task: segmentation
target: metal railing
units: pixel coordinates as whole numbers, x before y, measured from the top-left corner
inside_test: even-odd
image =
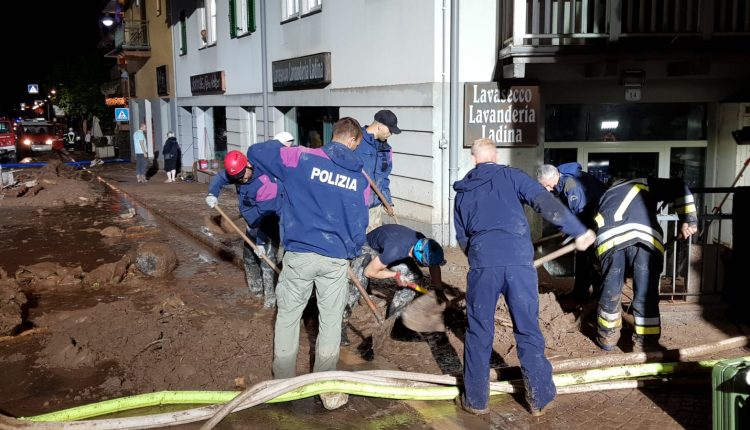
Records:
[[[513,0],[502,2],[501,17],[503,47],[530,45],[580,45],[613,42],[622,38],[687,36],[706,39],[719,36],[750,35],[750,3],[746,0]]]
[[[150,50],[148,27],[148,21],[136,20],[129,20],[127,21],[123,21],[115,30],[115,49],[126,50]]]

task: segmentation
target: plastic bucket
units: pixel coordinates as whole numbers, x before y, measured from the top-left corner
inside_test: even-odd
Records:
[[[208,160],[206,160],[200,159],[202,160],[198,160],[198,163],[199,169],[204,170],[208,168]]]

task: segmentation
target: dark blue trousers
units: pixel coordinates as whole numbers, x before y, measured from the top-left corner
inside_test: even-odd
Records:
[[[526,396],[532,408],[540,409],[556,398],[556,389],[552,379],[552,366],[544,355],[545,343],[538,322],[538,283],[536,270],[531,266],[509,266],[471,269],[468,274],[467,307],[468,327],[465,338],[464,368],[465,401],[471,408],[484,409],[488,407],[490,359],[494,337],[495,311],[500,294],[504,295],[509,309],[517,345],[517,352],[527,392]]]

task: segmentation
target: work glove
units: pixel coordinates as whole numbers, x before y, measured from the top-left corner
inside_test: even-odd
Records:
[[[262,245],[257,245],[255,251],[255,253],[257,257],[262,259],[266,254],[266,252],[265,247],[261,246]]]
[[[589,228],[585,233],[579,236],[575,240],[575,244],[576,250],[580,251],[584,251],[594,243],[596,239],[596,234]]]
[[[401,273],[399,272],[395,272],[396,274],[394,278],[393,278],[398,286],[401,287],[407,287],[408,285],[408,281],[402,277]]]
[[[214,208],[218,203],[218,198],[214,196],[209,194],[206,198],[205,200],[207,205],[211,208]]]

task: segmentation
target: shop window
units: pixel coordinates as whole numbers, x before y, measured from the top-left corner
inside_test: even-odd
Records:
[[[256,31],[255,18],[255,0],[229,0],[230,14],[230,37],[234,38],[240,36],[252,33]]]
[[[223,160],[227,152],[227,133],[226,110],[226,106],[216,106],[212,108],[214,140],[214,155],[216,160]]]
[[[619,104],[547,104],[545,112],[545,142],[654,141],[705,140],[707,136],[706,120],[707,116],[706,105],[701,103],[623,103]]]
[[[317,148],[322,146],[331,140],[332,136],[333,125],[339,118],[339,108],[335,107],[296,107],[292,108],[283,108],[280,110],[284,113],[285,123],[285,131],[289,132],[295,137],[295,144],[313,148]]]

